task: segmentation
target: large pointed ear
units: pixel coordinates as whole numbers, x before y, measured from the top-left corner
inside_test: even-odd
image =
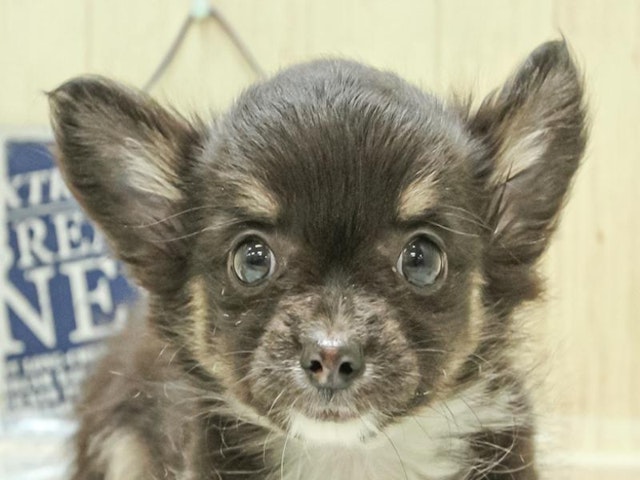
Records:
[[[98,223],[108,238],[117,255],[128,264],[139,283],[150,291],[164,291],[171,289],[184,266],[186,247],[179,239],[185,235],[181,216],[176,214],[184,208],[185,194],[184,176],[200,141],[198,132],[183,118],[163,108],[147,95],[100,77],[83,77],[67,82],[49,94],[52,124],[57,145],[57,160],[64,177],[71,190],[90,217]]]
[[[485,205],[484,218],[492,233],[485,260],[485,271],[488,279],[487,292],[492,300],[508,309],[525,300],[534,298],[538,292],[538,282],[534,266],[547,246],[572,179],[585,149],[586,134],[582,78],[564,41],[557,41],[544,44],[535,50],[503,87],[489,96],[470,119],[470,126],[473,133],[487,149],[479,168],[478,176],[485,187],[488,200]]]

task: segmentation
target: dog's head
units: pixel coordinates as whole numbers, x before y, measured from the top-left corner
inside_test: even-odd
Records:
[[[535,264],[544,250],[585,145],[581,81],[564,42],[554,42],[538,48],[502,87],[472,112],[461,105],[448,106],[391,74],[346,61],[320,61],[290,68],[243,93],[228,113],[208,126],[162,108],[148,96],[99,77],[74,79],[50,94],[60,166],[73,193],[105,233],[118,256],[127,263],[133,276],[148,292],[153,325],[182,351],[193,367],[237,401],[283,429],[300,429],[306,422],[344,422],[368,419],[372,432],[438,398],[444,398],[479,375],[479,358],[493,366],[508,342],[510,316],[514,308],[538,294]]]

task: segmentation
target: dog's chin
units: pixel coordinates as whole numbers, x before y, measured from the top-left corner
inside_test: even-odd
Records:
[[[361,414],[334,412],[317,412],[313,417],[297,411],[292,411],[289,417],[289,434],[296,439],[309,443],[348,446],[361,445],[375,438],[380,432],[379,420],[373,412]]]

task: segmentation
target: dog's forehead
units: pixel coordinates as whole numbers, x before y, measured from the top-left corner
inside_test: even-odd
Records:
[[[349,62],[325,61],[299,66],[247,91],[223,121],[211,155],[222,157],[218,162],[220,178],[236,191],[235,201],[241,202],[243,208],[257,215],[317,230],[317,236],[326,236],[324,229],[344,238],[376,225],[414,216],[438,202],[440,190],[446,191],[448,181],[464,182],[460,169],[469,146],[461,120],[444,108],[440,102],[394,75]]]

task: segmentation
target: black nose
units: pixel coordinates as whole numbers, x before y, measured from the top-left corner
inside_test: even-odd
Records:
[[[329,346],[321,343],[310,343],[304,346],[301,357],[301,366],[307,374],[312,384],[319,388],[337,390],[346,388],[358,377],[363,373],[365,364],[361,348],[354,344],[337,344],[332,342]]]

